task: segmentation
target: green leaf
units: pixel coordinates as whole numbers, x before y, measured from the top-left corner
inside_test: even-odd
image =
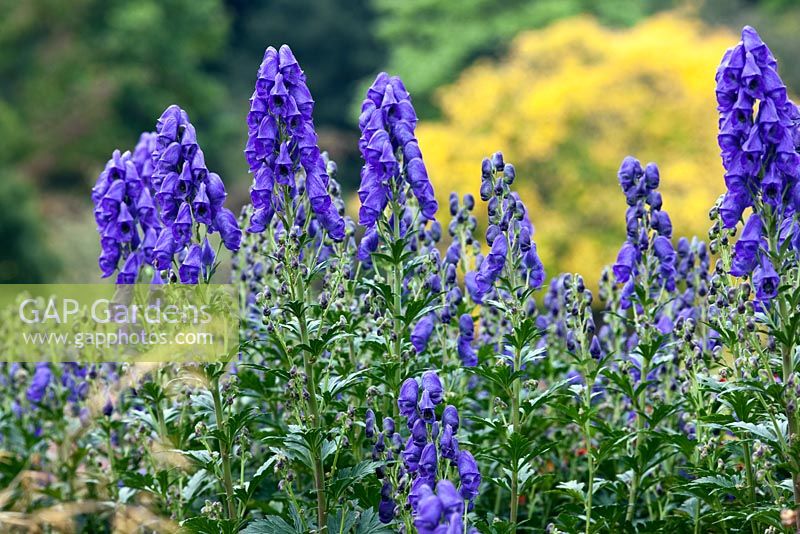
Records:
[[[240,534],[300,534],[304,531],[295,528],[280,517],[276,516],[268,516],[264,518],[254,521],[247,525],[244,529],[240,531]]]
[[[362,461],[352,467],[345,467],[338,470],[329,482],[331,492],[334,498],[339,498],[350,485],[358,483],[365,478],[374,474],[377,467],[382,464],[372,461]]]
[[[327,532],[332,533],[347,533],[351,531],[358,519],[357,513],[351,510],[346,511],[339,509],[327,516]]]
[[[573,480],[565,482],[560,482],[555,489],[568,495],[572,498],[581,503],[585,501],[586,497],[584,489],[586,483]]]

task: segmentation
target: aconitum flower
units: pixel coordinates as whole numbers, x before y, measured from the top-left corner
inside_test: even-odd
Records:
[[[152,137],[146,137],[143,133],[143,138],[137,146],[134,157],[130,152],[115,151],[92,189],[92,198],[94,205],[94,214],[102,250],[98,261],[103,277],[111,276],[119,267],[121,261],[123,266],[117,278],[117,283],[135,283],[141,266],[152,259],[152,250],[161,227],[161,223],[156,212],[150,187],[150,178],[143,179],[139,169],[150,169],[146,162],[141,161],[143,147],[152,141]]]
[[[777,294],[780,282],[779,276],[767,255],[762,254],[760,263],[755,269],[753,273],[753,283],[756,289],[756,298],[761,301],[765,301],[773,299]]]
[[[402,383],[397,402],[400,414],[406,417],[410,417],[416,413],[419,394],[419,385],[416,379],[412,378],[408,378]]]
[[[457,352],[462,364],[468,367],[475,367],[478,363],[477,353],[472,346],[474,338],[474,320],[470,314],[462,314],[459,320],[459,335],[457,339]]]
[[[446,480],[440,480],[436,485],[436,494],[442,502],[444,514],[449,517],[452,514],[462,515],[464,510],[464,503],[463,499],[459,494],[451,481],[444,479]]]
[[[199,280],[199,276],[202,268],[201,257],[201,250],[199,245],[193,244],[190,247],[179,269],[179,274],[181,283],[188,284],[197,284]]]
[[[434,405],[437,405],[441,403],[443,399],[443,388],[441,380],[437,374],[433,371],[427,371],[423,373],[422,380],[422,387],[424,391],[429,393],[430,398]]]
[[[409,438],[406,443],[402,454],[404,465],[409,472],[416,472],[419,467],[420,457],[423,449],[424,448],[414,442],[412,438]]]
[[[47,388],[51,381],[53,376],[49,363],[40,362],[36,364],[34,374],[26,393],[27,398],[30,403],[34,405],[40,404],[44,398]]]
[[[431,398],[431,394],[427,389],[423,389],[423,393],[418,406],[420,416],[422,420],[429,424],[433,424],[435,420],[435,405]]]
[[[156,268],[168,269],[173,256],[190,246],[194,235],[201,226],[205,227],[206,235],[219,231],[224,245],[231,251],[239,250],[241,235],[235,216],[224,205],[227,194],[222,181],[218,175],[209,171],[206,166],[203,152],[198,144],[195,130],[186,112],[176,105],[171,105],[163,112],[156,125],[156,140],[152,156],[153,162],[152,184],[161,220],[171,233],[160,233],[154,249]],[[186,270],[187,274],[193,273],[194,260],[192,256]]]
[[[455,432],[452,426],[446,424],[440,438],[440,449],[442,458],[448,459],[454,462],[457,461],[459,452],[457,439],[454,435]]]
[[[766,245],[766,241],[763,235],[763,224],[759,214],[752,213],[745,224],[741,235],[734,246],[734,251],[730,273],[735,276],[743,276],[751,273],[756,266],[758,261],[757,255],[762,244]]]
[[[477,497],[478,491],[481,481],[481,476],[474,458],[468,451],[461,451],[457,462],[459,474],[461,482],[460,492],[463,498],[472,501]]]
[[[447,405],[444,409],[441,417],[442,425],[446,426],[448,425],[452,427],[453,431],[457,431],[459,427],[459,415],[457,410],[455,406],[451,405]]]
[[[744,276],[752,273],[758,300],[774,299],[780,279],[768,256],[780,250],[772,250],[766,233],[779,233],[778,249],[791,236],[790,247],[799,251],[795,215],[799,209],[800,157],[797,150],[799,110],[787,97],[786,88],[777,72],[777,63],[771,52],[753,28],[747,26],[742,29],[742,40],[724,54],[716,75],[718,109],[720,113],[720,126],[718,138],[725,174],[726,193],[719,206],[719,215],[725,228],[734,228],[739,223],[745,209],[752,206],[753,210],[735,247],[730,273],[735,276]],[[765,228],[766,221],[775,221],[775,228]]]
[[[624,283],[628,281],[635,270],[639,255],[638,248],[630,243],[624,243],[617,256],[617,260],[612,269],[618,283]]]
[[[415,350],[418,354],[424,352],[426,348],[434,327],[434,315],[429,314],[422,317],[416,324],[413,329],[410,339]]]
[[[251,199],[255,210],[251,217],[248,232],[263,233],[275,213],[286,211],[285,198],[297,203],[297,196],[304,191],[315,217],[331,238],[338,241],[344,239],[345,223],[328,190],[332,185],[325,162],[319,149],[312,117],[314,102],[306,83],[306,77],[288,45],[283,45],[277,51],[272,47],[267,48],[259,69],[247,119],[248,137],[245,153],[254,180],[251,190]]]
[[[383,420],[383,430],[384,434],[388,436],[392,436],[395,432],[395,420],[390,417],[385,417]]]
[[[414,517],[414,525],[420,534],[433,534],[436,529],[439,525],[442,516],[443,506],[441,500],[434,493],[421,499],[417,507],[416,513]]]
[[[465,280],[466,287],[473,301],[477,303],[482,303],[485,296],[493,289],[495,281],[498,279],[505,265],[506,257],[508,250],[508,242],[504,234],[500,233],[494,240],[491,246],[491,251],[481,264],[478,270],[467,273]]]
[[[481,261],[476,261],[476,270],[466,273],[465,284],[473,303],[482,304],[487,296],[494,295],[495,285],[504,271],[514,271],[530,288],[537,289],[541,287],[545,279],[545,271],[532,238],[534,230],[529,218],[527,209],[518,194],[510,190],[509,186],[516,175],[513,167],[505,163],[502,154],[498,151],[490,158],[485,158],[482,164],[481,199],[488,201],[487,209],[490,223],[485,235],[487,244],[491,247],[489,254]]]
[[[367,96],[362,105],[359,125],[362,134],[358,145],[365,163],[361,171],[361,182],[358,193],[361,204],[358,221],[367,228],[374,226],[383,213],[391,198],[403,203],[407,183],[417,200],[423,221],[434,219],[438,206],[415,134],[417,117],[408,92],[400,79],[381,72],[367,91]]]
[[[395,502],[392,498],[392,487],[389,482],[385,482],[381,489],[381,499],[379,505],[379,518],[382,523],[387,524],[391,522],[394,517],[394,511],[396,506]]]
[[[438,462],[436,444],[434,443],[428,443],[423,449],[420,456],[419,465],[419,476],[431,486],[434,484],[436,478]]]
[[[423,419],[418,419],[411,425],[411,437],[414,443],[422,447],[427,443],[428,435],[428,431],[426,423]]]
[[[663,288],[669,291],[675,290],[676,255],[671,242],[672,232],[672,224],[668,214],[662,208],[662,199],[656,188],[660,183],[660,173],[655,163],[650,163],[643,169],[639,161],[629,155],[623,161],[618,172],[619,181],[629,206],[626,211],[626,229],[627,239],[620,250],[612,270],[618,284],[624,284],[623,293],[622,308],[627,309],[630,297],[634,294],[634,278],[647,271],[641,268],[645,264],[650,265],[651,254],[657,262],[657,268],[649,267],[651,279],[646,281],[652,286],[647,289],[656,292]]]
[[[795,150],[794,133],[799,114],[797,107],[787,99],[786,88],[777,72],[777,64],[771,52],[752,27],[747,26],[742,29],[742,41],[726,52],[716,74],[718,109],[720,113],[720,128],[718,137],[724,167],[727,191],[721,212],[725,226],[731,228],[737,224],[744,208],[753,205],[759,196],[766,204],[776,208],[784,202],[783,194],[792,188],[800,176],[800,158]],[[753,111],[757,103],[758,112]]]
[[[370,439],[374,437],[375,431],[375,412],[371,409],[367,409],[365,417],[365,436]]]

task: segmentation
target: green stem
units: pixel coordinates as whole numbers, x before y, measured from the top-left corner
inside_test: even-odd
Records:
[[[587,417],[584,429],[586,444],[586,452],[588,459],[588,478],[587,495],[585,505],[585,514],[586,522],[585,533],[588,534],[591,532],[591,517],[595,468],[593,456],[591,448],[591,432],[590,423]]]
[[[644,388],[638,396],[636,409],[637,407],[636,427],[634,453],[635,464],[632,477],[629,497],[626,514],[626,522],[630,523],[633,518],[638,489],[640,481],[639,466],[640,446],[642,439],[642,435],[644,428],[644,409],[643,404]],[[643,382],[647,380],[647,376],[649,372],[648,363],[645,358],[642,358],[641,371],[641,379]]]
[[[512,468],[510,515],[510,521],[512,525],[512,532],[515,533],[517,528],[517,520],[519,499],[518,490],[518,477],[519,465],[515,458]],[[511,415],[513,432],[519,432],[520,391],[520,381],[518,377],[514,381],[512,386],[513,390],[512,397],[512,413]],[[517,371],[521,366],[521,351],[518,347],[515,352],[514,361],[514,370]]]
[[[111,476],[110,492],[113,499],[116,500],[117,496],[117,488],[116,484],[117,478],[114,465],[115,458],[114,457],[114,450],[112,442],[110,418],[108,422],[107,433],[107,441],[108,453],[109,469]]]
[[[235,519],[236,515],[235,511],[230,452],[228,447],[227,438],[222,438],[218,440],[219,442],[220,456],[223,469],[223,484],[225,489],[227,510],[229,519]],[[219,388],[219,381],[216,377],[212,384],[212,396],[214,404],[216,422],[218,431],[223,434],[223,412]]]
[[[313,469],[314,483],[317,502],[318,531],[322,532],[326,524],[326,500],[324,488],[324,467],[322,461],[320,447],[314,447],[313,453]],[[308,402],[313,428],[320,429],[321,420],[316,393],[316,382],[313,364],[307,351],[303,350],[303,361],[304,369],[308,382],[309,397]],[[295,299],[305,302],[305,288],[302,276],[298,273],[294,278]],[[305,310],[298,317],[301,337],[301,341],[305,346],[309,346],[308,327],[307,329]]]
[[[402,307],[401,290],[402,292],[402,265],[397,261],[393,266],[393,306],[394,332],[395,336],[394,343],[394,355],[398,364],[395,375],[395,380],[393,386],[395,390],[399,387],[401,379],[401,366],[402,358],[401,353],[402,341],[401,337],[402,327],[401,321]],[[400,213],[393,202],[393,238],[394,242],[398,241],[400,237]],[[394,417],[397,418],[399,414],[399,408],[396,402],[393,406]]]
[[[797,530],[800,531],[800,474],[798,471],[796,462],[792,462],[792,478],[796,516],[796,520]],[[794,371],[793,359],[794,347],[784,347],[782,354],[783,384],[787,384]],[[789,411],[787,408],[786,413],[788,424],[789,435],[788,444],[790,448],[794,445],[797,438],[798,430],[798,426],[795,412]]]
[[[754,504],[756,500],[755,486],[750,444],[746,440],[743,443],[743,450],[745,469],[746,480],[748,488],[748,496],[750,504]],[[753,534],[757,534],[757,525],[755,521],[751,521],[751,529]]]

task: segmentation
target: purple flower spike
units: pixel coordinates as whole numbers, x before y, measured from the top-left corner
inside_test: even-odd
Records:
[[[305,75],[288,45],[283,45],[278,51],[269,46],[259,68],[247,119],[248,139],[244,152],[254,180],[251,190],[251,199],[256,209],[251,216],[248,231],[254,233],[263,232],[271,222],[275,213],[284,210],[283,199],[284,192],[294,199],[302,192],[296,180],[299,170],[305,174],[305,190],[312,211],[317,221],[332,239],[339,241],[344,238],[345,222],[331,196],[332,181],[327,173],[326,165],[318,145],[312,117],[314,102],[306,83]]]

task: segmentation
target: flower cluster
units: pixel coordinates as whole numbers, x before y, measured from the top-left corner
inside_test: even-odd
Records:
[[[400,433],[396,431],[394,420],[388,417],[383,420],[383,431],[378,436],[373,451],[373,458],[378,460],[385,451],[387,461],[393,461],[396,455],[401,455],[402,461],[397,478],[400,482],[397,491],[408,491],[406,499],[414,515],[414,524],[420,532],[438,532],[446,526],[463,529],[461,518],[464,512],[465,501],[472,507],[478,494],[481,478],[475,459],[469,452],[460,450],[456,434],[460,425],[458,410],[452,405],[445,406],[437,417],[437,407],[444,402],[444,390],[441,380],[434,371],[426,371],[419,382],[415,377],[405,380],[400,388],[397,401],[399,413],[406,421],[410,434],[404,445]],[[380,476],[384,476],[379,509],[382,522],[389,523],[394,519],[396,506],[393,487],[385,470],[379,469]],[[441,460],[447,460],[458,471],[461,484],[457,491],[453,483],[442,476],[448,470]],[[374,434],[374,413],[368,409],[366,421],[366,434],[370,439]],[[392,445],[387,452],[383,439],[391,440]]]
[[[131,284],[136,282],[142,265],[152,264],[155,268],[153,283],[163,283],[160,271],[171,270],[176,254],[181,262],[178,270],[181,282],[196,284],[201,274],[209,276],[216,257],[207,236],[219,231],[223,245],[233,252],[240,247],[241,233],[235,215],[223,206],[227,195],[222,181],[217,174],[209,172],[196,138],[196,132],[185,111],[173,104],[166,109],[158,120],[155,133],[143,133],[133,153],[116,151],[100,175],[92,193],[103,252],[99,261],[103,276],[109,276],[117,269],[120,259],[125,260],[116,283]],[[206,229],[201,242],[199,232],[201,224]]]
[[[512,164],[505,164],[502,152],[497,152],[490,158],[483,159],[480,193],[482,200],[488,202],[488,210],[490,225],[486,231],[486,242],[492,248],[487,256],[480,260],[477,270],[466,273],[465,284],[470,296],[475,303],[481,304],[486,296],[491,294],[505,267],[510,245],[512,253],[509,271],[518,272],[531,288],[540,288],[545,278],[545,271],[532,238],[534,230],[529,218],[527,210],[517,193],[511,191],[510,186],[516,178],[516,171]]]
[[[332,239],[343,240],[345,233],[345,222],[329,192],[331,185],[325,162],[319,149],[312,117],[314,101],[306,83],[306,77],[288,45],[282,45],[279,50],[269,46],[259,68],[254,92],[250,100],[250,110],[247,117],[248,137],[245,153],[254,180],[251,190],[251,199],[255,210],[251,216],[248,231],[258,233],[266,229],[276,212],[286,211],[286,202],[298,202],[297,197],[305,192],[314,215]]]
[[[166,109],[157,122],[156,131],[157,136],[153,158],[155,166],[153,174],[153,186],[158,191],[155,195],[164,226],[156,244],[154,261],[157,269],[164,270],[169,269],[175,255],[179,255],[182,262],[179,269],[181,283],[197,283],[202,268],[208,269],[215,260],[206,236],[219,230],[223,244],[230,250],[237,251],[241,242],[241,233],[235,215],[223,205],[227,195],[222,181],[218,175],[208,171],[202,149],[198,145],[195,129],[184,110],[173,104]],[[206,235],[201,244],[199,238],[201,224],[205,229]]]
[[[719,207],[719,214],[725,228],[733,228],[739,223],[746,208],[752,206],[753,210],[736,245],[730,272],[735,276],[752,275],[759,301],[772,300],[776,295],[780,279],[769,254],[779,252],[767,242],[766,218],[772,219],[780,232],[780,242],[789,239],[794,250],[800,249],[800,236],[794,217],[800,207],[800,157],[798,153],[800,110],[787,97],[787,90],[777,72],[777,63],[770,50],[753,28],[746,26],[742,31],[742,40],[734,47],[726,51],[716,74],[716,92],[720,117],[719,142],[725,173],[726,193]]]
[[[391,77],[383,71],[377,77],[369,89],[362,105],[359,125],[362,134],[358,144],[365,162],[361,172],[361,182],[358,193],[361,204],[359,215],[359,223],[371,229],[382,215],[390,200],[404,204],[406,194],[403,180],[407,183],[417,200],[423,221],[433,219],[438,209],[438,204],[435,197],[415,134],[417,117],[408,92],[399,77]]]
[[[102,250],[98,263],[104,278],[110,276],[118,269],[121,260],[123,264],[117,277],[117,283],[132,283],[137,279],[141,265],[151,262],[161,223],[153,201],[150,179],[151,166],[148,148],[154,140],[154,134],[143,134],[133,153],[115,151],[94,186],[91,195],[94,206],[94,214]]]
[[[660,182],[659,170],[654,163],[649,163],[644,170],[637,159],[629,156],[623,160],[618,173],[619,182],[625,195],[628,206],[626,213],[626,225],[627,239],[619,251],[613,270],[617,283],[624,284],[622,292],[621,309],[628,309],[631,305],[631,298],[634,292],[636,276],[642,275],[647,276],[648,290],[657,292],[663,289],[670,291],[675,290],[676,256],[671,240],[672,236],[672,224],[667,212],[662,210],[662,198],[657,189]],[[652,258],[656,260],[653,265]]]

